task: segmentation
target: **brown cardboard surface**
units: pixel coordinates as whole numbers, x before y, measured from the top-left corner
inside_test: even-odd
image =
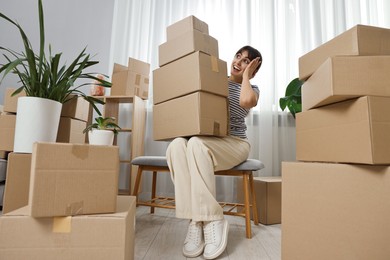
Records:
[[[390,96],[390,56],[336,56],[326,60],[303,85],[302,90],[302,110],[304,111],[316,107],[366,95],[383,96]]]
[[[390,195],[390,166],[359,165],[355,164],[307,163],[283,162],[282,167],[283,184],[282,195],[282,259],[291,260],[306,260],[353,259],[389,259],[390,251],[388,244],[390,240],[390,203],[388,199]]]
[[[296,114],[296,158],[300,161],[311,161],[334,162],[374,164],[390,164],[390,126],[390,97],[383,97],[365,96],[357,99],[336,103]]]
[[[136,73],[136,74],[140,74],[146,77],[149,77],[150,71],[150,64],[146,62],[129,57],[128,62],[128,67],[127,69]]]
[[[220,60],[215,57],[199,52],[194,53],[186,56],[153,71],[153,100],[154,104],[162,103],[162,102],[198,91],[203,91],[227,97],[228,95],[228,88],[227,65],[225,61]]]
[[[85,142],[85,135],[83,132],[87,125],[87,122],[80,120],[74,119],[67,117],[61,117],[60,119],[57,137],[57,142],[68,143],[75,143],[84,144]]]
[[[7,175],[7,179],[5,187],[3,206],[3,213],[7,213],[9,212],[25,206],[28,204],[29,188],[30,182],[31,154],[13,153],[14,152],[8,154]]]
[[[269,177],[254,177],[254,186],[256,198],[256,202],[259,222],[266,225],[273,224],[281,224],[281,196],[282,180],[280,176],[271,176]],[[244,203],[243,184],[242,179],[238,177],[237,182],[237,198],[239,203]]]
[[[64,103],[62,107],[61,116],[64,117],[69,117],[74,119],[78,119],[86,122],[88,121],[89,109],[90,104],[84,98],[80,96],[81,97],[76,97]]]
[[[17,111],[17,105],[18,97],[25,96],[25,91],[23,91],[18,94],[14,96],[11,96],[16,89],[17,88],[7,88],[4,95],[4,104],[3,111],[5,112],[16,113]]]
[[[174,99],[155,105],[154,104],[153,119],[153,132],[154,140],[165,140],[183,136],[203,135],[218,136],[226,136],[228,133],[228,107],[227,98],[225,97],[203,92],[196,92],[191,94]]]
[[[15,130],[16,120],[16,114],[0,114],[0,150],[5,151],[13,151],[14,141]]]
[[[219,57],[218,46],[218,41],[214,38],[197,30],[190,30],[175,38],[164,43],[159,46],[159,66],[162,67],[168,63],[192,53],[198,51],[208,54],[212,56]]]
[[[117,146],[108,146],[56,143],[35,143],[33,149],[31,167],[31,175],[29,193],[29,199],[30,215],[34,217],[66,216],[73,215],[115,212],[115,202],[118,189],[119,159],[119,150]]]
[[[209,32],[208,28],[208,24],[202,21],[198,18],[192,15],[191,15],[168,26],[166,30],[167,34],[167,39],[168,41],[172,40],[177,37],[189,31],[194,29],[206,34],[210,33]]]
[[[54,259],[61,260],[79,259],[88,260],[105,260],[109,259],[124,260],[130,260],[134,259],[135,209],[136,201],[134,196],[118,196],[116,199],[116,212],[111,214],[82,215],[78,216],[59,218],[33,218],[22,213],[22,209],[4,215],[0,217],[0,255],[2,259],[13,260],[27,259],[36,260],[50,260]]]
[[[359,24],[342,33],[299,58],[299,78],[303,80],[311,76],[318,67],[328,58],[333,56],[342,55],[390,55],[390,29],[364,25]]]
[[[110,95],[113,96],[128,96],[132,97],[136,95],[144,99],[148,99],[149,89],[149,77],[140,74],[133,71],[129,70],[125,67],[118,64],[114,64],[114,70],[112,78],[112,85]]]

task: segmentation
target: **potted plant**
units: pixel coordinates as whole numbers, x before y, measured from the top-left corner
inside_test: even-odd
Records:
[[[304,82],[298,79],[300,78],[295,78],[290,82],[286,88],[285,97],[280,98],[279,101],[279,105],[283,112],[284,111],[286,107],[291,113],[294,118],[295,118],[295,114],[300,112],[302,111],[301,94],[301,88],[303,83]]]
[[[14,149],[15,152],[21,152],[32,153],[32,144],[37,141],[42,141],[55,142],[58,128],[62,105],[73,97],[81,96],[88,101],[99,115],[102,115],[95,104],[104,104],[103,101],[86,95],[79,89],[83,86],[93,84],[92,80],[98,81],[103,87],[111,87],[111,83],[95,76],[98,73],[86,73],[84,70],[98,63],[87,53],[85,47],[81,52],[70,64],[69,66],[61,65],[60,61],[62,53],[52,54],[50,44],[48,49],[48,53],[45,52],[45,42],[44,19],[42,0],[38,0],[40,46],[39,50],[36,54],[27,36],[22,28],[19,24],[0,12],[0,18],[16,26],[19,31],[24,47],[24,51],[15,51],[5,47],[0,46],[0,50],[6,60],[5,64],[0,64],[0,74],[3,73],[2,80],[7,74],[12,73],[17,75],[20,81],[21,86],[17,88],[13,95],[17,94],[24,90],[26,97],[19,97],[18,104],[15,130]],[[92,82],[75,85],[77,79],[88,79]]]
[[[88,133],[88,137],[89,141],[90,144],[99,145],[112,145],[114,140],[114,136],[118,134],[118,130],[121,129],[115,122],[115,118],[113,117],[105,117],[99,116],[95,118],[95,122],[87,126],[83,131],[83,133]]]

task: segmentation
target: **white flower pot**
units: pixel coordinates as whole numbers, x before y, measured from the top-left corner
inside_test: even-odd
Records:
[[[114,137],[114,132],[110,130],[104,130],[92,129],[92,130],[88,132],[89,144],[96,145],[113,145]]]
[[[18,100],[14,142],[14,152],[23,153],[32,153],[33,142],[56,142],[57,135],[61,112],[62,107],[62,103],[44,98],[32,97],[19,97]]]

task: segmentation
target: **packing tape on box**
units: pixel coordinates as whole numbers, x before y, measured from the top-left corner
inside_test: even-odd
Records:
[[[81,202],[75,202],[68,205],[67,206],[65,210],[65,215],[69,216],[78,215],[82,214],[83,212],[83,201],[79,201]]]
[[[218,61],[217,57],[213,56],[210,57],[211,61],[211,67],[213,72],[219,72]]]
[[[134,84],[138,86],[140,86],[141,79],[141,75],[140,74],[136,74],[135,80]]]
[[[214,120],[213,135],[218,135],[216,136],[220,135],[220,123],[215,121]]]
[[[70,216],[66,216],[68,217],[54,217],[53,220],[53,227],[52,232],[55,233],[70,233],[71,231],[71,221],[72,217]]]

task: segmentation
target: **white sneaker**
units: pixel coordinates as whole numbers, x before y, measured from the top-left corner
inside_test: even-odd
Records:
[[[203,224],[204,223],[200,222],[191,221],[190,226],[189,224],[187,235],[184,244],[183,248],[183,252],[184,256],[189,257],[196,257],[202,254],[205,246],[203,232]]]
[[[204,226],[205,246],[203,255],[205,259],[214,259],[222,254],[225,249],[227,245],[229,225],[226,219],[222,219],[224,220],[212,221],[207,223],[207,225],[205,221]]]

